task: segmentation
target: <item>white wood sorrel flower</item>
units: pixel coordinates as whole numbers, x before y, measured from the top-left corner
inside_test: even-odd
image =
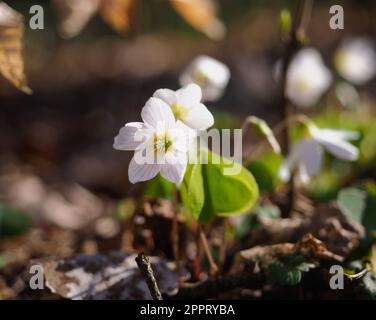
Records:
[[[335,55],[335,64],[338,71],[342,77],[356,85],[362,85],[374,77],[376,73],[376,53],[372,43],[368,40],[364,38],[354,38],[356,39],[347,40],[340,46]]]
[[[170,106],[160,99],[152,97],[147,102],[142,110],[141,115],[143,122],[130,122],[120,129],[119,134],[115,137],[114,148],[118,150],[134,150],[135,152],[128,169],[129,182],[133,183],[150,180],[156,176],[159,172],[164,178],[178,185],[182,180],[186,170],[188,153],[187,152],[193,137],[192,130],[181,122],[176,120]]]
[[[286,96],[295,104],[300,107],[306,108],[311,107],[316,104],[322,95],[329,87],[332,81],[332,75],[328,68],[326,67],[320,54],[315,48],[305,48],[297,53],[290,64],[287,73]]]
[[[181,75],[179,79],[181,85],[184,86],[190,83],[195,83],[201,87],[204,101],[215,101],[219,99],[223,94],[228,82],[230,78],[230,70],[226,65],[219,61],[215,59],[205,55],[201,55],[194,59],[188,66]]]
[[[299,141],[293,145],[289,154],[282,165],[279,172],[279,176],[281,180],[287,182],[291,177],[292,172],[296,170],[298,183],[305,184],[309,183],[312,177],[319,173],[322,167],[323,157],[323,148],[325,150],[337,158],[346,161],[356,161],[359,155],[359,151],[355,146],[345,140],[354,140],[359,138],[359,132],[328,129],[320,129],[311,124],[308,126],[311,137]]]
[[[214,119],[211,113],[201,101],[202,95],[202,89],[197,85],[192,83],[176,91],[168,89],[159,89],[154,93],[153,97],[159,99],[170,107],[176,119],[181,121],[189,127],[198,130],[206,130],[214,124]]]

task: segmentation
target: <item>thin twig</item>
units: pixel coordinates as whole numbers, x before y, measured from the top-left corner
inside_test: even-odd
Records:
[[[153,270],[151,266],[149,258],[143,253],[140,253],[135,259],[140,270],[142,275],[144,278],[147,284],[151,295],[154,301],[155,300],[163,300],[162,296],[155,278]]]

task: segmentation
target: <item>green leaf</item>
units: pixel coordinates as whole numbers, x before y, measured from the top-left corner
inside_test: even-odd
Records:
[[[174,187],[174,184],[169,181],[165,179],[159,174],[155,177],[155,178],[147,182],[145,190],[144,193],[145,196],[155,199],[159,198],[172,199]]]
[[[272,262],[267,271],[267,277],[270,282],[282,285],[287,285],[291,286],[295,285],[299,283],[301,279],[301,273],[298,269],[289,267],[278,260],[276,260]]]
[[[354,187],[341,190],[338,195],[337,199],[338,205],[341,211],[346,215],[364,226],[368,234],[376,229],[376,188],[374,184],[370,184],[364,189]]]
[[[341,211],[349,217],[361,224],[362,222],[363,216],[366,206],[367,193],[363,190],[356,188],[348,188],[340,191],[337,198],[337,202],[339,207]]]
[[[275,190],[279,183],[278,172],[283,160],[282,156],[274,153],[275,152],[269,152],[263,156],[260,160],[251,161],[247,167],[247,168],[253,175],[259,187],[261,192],[271,192]]]
[[[258,206],[254,211],[260,219],[266,219],[275,220],[280,218],[281,217],[281,213],[280,209],[276,206],[272,205],[268,205],[264,206]]]
[[[223,158],[207,150],[200,152],[201,159],[200,163],[205,163],[203,159],[208,158],[207,164],[196,164],[190,165],[187,171],[183,182],[180,187],[180,192],[185,205],[199,222],[203,224],[210,222],[216,216],[226,216],[245,213],[250,211],[258,198],[258,187],[253,177],[245,168],[238,164],[225,164]],[[226,173],[230,168],[234,170],[232,174]]]
[[[30,226],[30,217],[25,214],[19,211],[9,207],[1,203],[0,204],[0,237],[10,236],[15,235],[21,234],[27,230]]]
[[[302,272],[307,272],[311,269],[315,267],[315,265],[311,263],[306,262],[303,256],[296,254],[290,254],[278,259],[274,260],[270,265],[266,273],[268,280],[272,283],[276,283],[282,285],[288,285],[290,286],[298,284],[301,280],[302,276]]]

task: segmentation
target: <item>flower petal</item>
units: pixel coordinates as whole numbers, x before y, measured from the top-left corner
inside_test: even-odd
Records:
[[[175,123],[175,118],[168,104],[166,104],[163,100],[153,97],[146,102],[146,103],[141,112],[141,116],[144,122],[155,129],[160,129],[165,130],[172,127]]]
[[[161,175],[166,179],[178,185],[180,184],[184,177],[186,171],[187,163],[187,158],[186,153],[180,152],[175,152],[167,155],[166,156],[166,164],[164,164],[161,168]]]
[[[322,167],[323,151],[319,143],[313,139],[308,139],[306,140],[302,140],[299,144],[299,166],[304,166],[304,169],[307,175],[311,177],[319,173]]]
[[[170,106],[177,103],[177,96],[175,92],[175,91],[168,89],[160,89],[154,92],[153,97],[157,98],[162,100]]]
[[[299,169],[299,177],[301,182],[308,181],[307,176],[313,176],[319,172],[321,168],[322,164],[322,149],[319,144],[319,143],[312,139],[305,139],[307,140],[302,140],[293,145],[291,150],[288,156],[283,163],[279,171],[279,176],[282,181],[286,182],[290,180],[291,174],[296,168]]]
[[[352,144],[342,140],[338,139],[334,139],[330,140],[321,140],[320,143],[324,146],[326,150],[334,156],[342,160],[347,161],[355,161],[358,159],[359,155],[359,150],[353,145]]]
[[[135,183],[149,180],[153,178],[157,175],[160,170],[161,166],[157,164],[139,164],[136,162],[134,156],[130,162],[128,169],[128,177],[131,183]]]
[[[144,129],[145,129],[145,125],[141,122],[132,122],[127,124],[121,128],[117,136],[115,137],[113,147],[118,150],[135,150],[145,139],[144,135],[138,133]]]
[[[206,106],[200,103],[192,106],[189,110],[188,118],[185,122],[188,126],[194,129],[202,130],[206,130],[214,124],[214,120],[213,116]]]
[[[280,180],[284,182],[288,182],[291,178],[291,175],[297,163],[298,157],[297,149],[297,145],[295,143],[292,147],[290,152],[286,158],[283,162],[280,168],[278,173]]]
[[[349,140],[356,140],[360,138],[360,133],[356,131],[339,130],[329,129],[320,129],[315,133],[315,137],[319,137],[319,139],[331,139],[336,138],[334,139]]]
[[[202,92],[201,87],[196,84],[192,83],[176,91],[176,94],[178,98],[178,103],[183,105],[184,107],[189,108],[194,105],[200,103],[202,96]]]

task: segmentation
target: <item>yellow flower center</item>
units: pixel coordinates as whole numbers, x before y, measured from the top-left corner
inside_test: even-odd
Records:
[[[166,154],[169,150],[172,147],[173,143],[172,139],[169,137],[167,133],[163,133],[163,134],[154,135],[153,140],[153,144],[154,152],[157,153],[161,153]]]
[[[178,104],[174,104],[170,106],[172,107],[171,108],[173,113],[176,119],[177,120],[186,121],[188,116],[188,112],[187,108],[182,105]]]
[[[310,89],[310,85],[308,80],[306,79],[299,79],[297,83],[298,90],[301,92],[305,92],[309,90]]]
[[[209,81],[209,78],[204,72],[200,71],[196,71],[194,75],[194,82],[197,84],[202,87],[207,85]]]

